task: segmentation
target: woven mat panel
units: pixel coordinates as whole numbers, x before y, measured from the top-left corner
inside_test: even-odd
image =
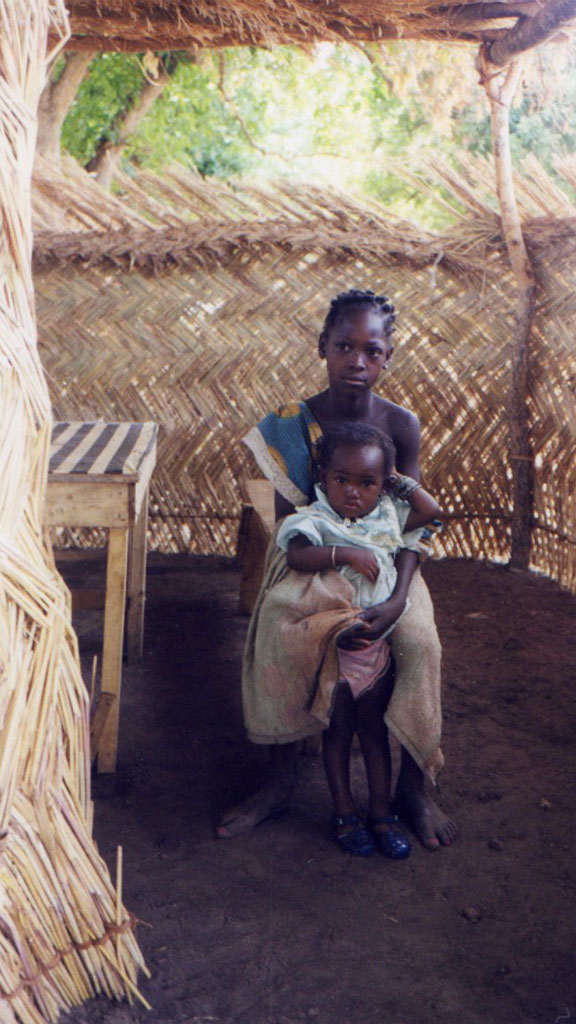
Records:
[[[385,390],[387,397],[416,411],[422,424],[422,470],[424,480],[451,517],[435,546],[436,553],[451,556],[505,558],[509,552],[510,470],[507,460],[507,425],[505,412],[509,373],[508,366],[495,339],[501,334],[503,322],[510,328],[510,300],[505,286],[500,292],[464,287],[460,281],[442,274],[437,276],[436,288],[431,289],[424,275],[419,283],[410,275],[398,306],[402,311],[399,342]],[[402,330],[407,321],[408,331]]]
[[[569,266],[558,251],[558,260],[548,266],[546,278],[547,292],[538,312],[532,339],[530,397],[532,429],[536,462],[535,524],[532,536],[532,563],[574,591],[576,586],[576,466],[574,455],[576,448],[576,418],[574,414],[576,393],[576,276],[573,263]]]
[[[160,550],[234,553],[243,480],[251,472],[250,457],[241,444],[241,436],[267,409],[324,387],[325,369],[316,352],[317,335],[334,289],[365,282],[392,295],[398,310],[397,352],[382,392],[416,410],[423,421],[424,474],[449,510],[464,517],[480,512],[490,525],[487,555],[503,558],[507,551],[507,523],[500,518],[510,499],[506,466],[478,453],[506,449],[505,403],[508,371],[493,341],[492,325],[509,316],[508,299],[496,303],[475,287],[467,287],[441,272],[434,283],[428,271],[352,259],[323,254],[314,259],[280,251],[208,272],[198,268],[167,271],[157,278],[117,271],[104,275],[97,269],[79,272],[78,289],[70,287],[70,276],[56,269],[36,277],[42,355],[52,384],[55,413],[58,417],[153,419],[160,424],[158,462],[152,485],[151,541]],[[478,550],[479,520],[456,519],[442,540],[443,553],[472,555]]]
[[[326,371],[317,354],[317,338],[330,300],[338,291],[363,286],[390,294],[397,307],[396,353],[381,392],[418,413],[423,427],[423,473],[451,518],[437,547],[438,554],[509,559],[512,464],[509,457],[507,411],[513,325],[513,288],[487,186],[493,172],[486,161],[466,157],[463,177],[431,160],[429,170],[468,203],[472,215],[439,238],[346,196],[286,183],[275,189],[252,186],[238,190],[171,168],[161,180],[148,172],[118,181],[127,210],[121,230],[78,233],[47,231],[50,181],[37,181],[44,200],[36,240],[36,290],[42,357],[48,373],[55,413],[58,418],[155,420],[160,426],[157,467],[152,481],[150,544],[158,550],[234,554],[245,478],[258,474],[240,438],[270,408],[323,389]],[[531,352],[530,403],[537,481],[533,564],[573,588],[576,560],[571,522],[573,483],[573,389],[576,246],[574,207],[533,161],[516,184],[539,284],[538,309]],[[60,532],[59,543],[104,544],[104,535],[77,530]],[[96,213],[99,224],[118,217],[117,198],[109,211],[105,194]],[[568,185],[576,178],[576,162],[567,160],[561,168]],[[73,197],[82,189],[81,172],[69,168]]]

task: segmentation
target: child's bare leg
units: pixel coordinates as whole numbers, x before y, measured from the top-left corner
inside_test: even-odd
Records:
[[[396,813],[403,818],[427,849],[435,850],[442,846],[449,846],[457,836],[457,829],[453,821],[447,817],[432,798],[427,790],[424,774],[406,749],[402,748],[401,768],[396,787],[393,805]]]
[[[359,697],[356,707],[357,717],[357,730],[366,767],[369,795],[369,812],[371,818],[387,817],[390,813],[391,764],[388,731],[383,718],[393,685],[393,672],[390,671],[376,682],[366,693]]]
[[[356,715],[355,702],[347,683],[339,683],[337,688],[329,727],[323,732],[323,756],[325,769],[336,816],[343,816],[354,812],[354,805],[350,787],[350,754],[352,741],[356,727]]]
[[[216,835],[220,838],[228,838],[247,833],[267,818],[289,807],[296,783],[297,775],[297,743],[275,744],[270,747],[270,778],[267,783],[239,805],[226,811],[216,829]]]
[[[393,685],[393,672],[390,671],[375,683],[373,687],[357,700],[357,729],[365,762],[369,789],[369,817],[367,823],[373,834],[376,848],[386,857],[396,860],[404,859],[410,855],[411,844],[395,825],[395,820],[390,813],[390,787],[391,767],[388,730],[383,718]]]
[[[323,732],[323,752],[326,774],[334,805],[335,813],[332,820],[333,833],[339,845],[344,852],[361,857],[371,856],[376,851],[372,837],[355,811],[350,785],[350,756],[352,741],[356,728],[356,711],[355,702],[348,683],[340,683],[337,687],[329,728]]]

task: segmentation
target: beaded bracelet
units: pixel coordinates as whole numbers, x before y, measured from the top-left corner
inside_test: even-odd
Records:
[[[422,486],[418,481],[406,475],[398,474],[396,476],[396,481],[391,491],[392,496],[400,500],[408,501],[409,497],[414,491]]]

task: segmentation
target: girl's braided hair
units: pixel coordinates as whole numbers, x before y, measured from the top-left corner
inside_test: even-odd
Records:
[[[331,302],[321,333],[321,337],[325,337],[338,321],[343,318],[350,309],[362,307],[371,308],[382,315],[384,333],[389,336],[394,330],[395,313],[393,304],[385,295],[377,295],[371,290],[362,291],[357,289],[353,289],[337,295]]]
[[[331,428],[315,443],[315,454],[320,468],[325,471],[329,468],[332,458],[337,448],[346,447],[361,448],[367,446],[379,447],[383,455],[383,465],[385,478],[391,473],[395,463],[396,451],[395,446],[391,438],[378,428],[362,422],[353,421],[343,423]]]

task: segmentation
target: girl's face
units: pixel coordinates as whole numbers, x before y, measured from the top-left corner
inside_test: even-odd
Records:
[[[387,366],[393,351],[390,336],[384,333],[382,315],[371,309],[360,309],[351,311],[331,328],[327,335],[321,337],[319,344],[319,352],[321,357],[326,359],[330,387],[338,393],[347,395],[358,394],[369,391],[377,382],[382,372]]]
[[[330,505],[342,518],[355,519],[366,515],[376,507],[384,485],[386,470],[383,451],[378,445],[368,444],[361,447],[342,445],[335,449],[328,467],[322,474],[322,483]]]

